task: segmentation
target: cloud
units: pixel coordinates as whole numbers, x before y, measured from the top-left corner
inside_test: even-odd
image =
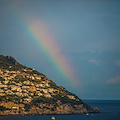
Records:
[[[92,59],[88,61],[92,63],[94,64],[99,65],[101,64],[101,61]]]
[[[75,49],[71,49],[73,50],[68,50],[66,51],[71,52],[84,53],[92,53],[93,54],[98,52],[94,50],[85,50]],[[100,53],[99,50],[98,53]]]
[[[88,50],[88,52],[93,53],[93,54],[97,52],[94,50]]]
[[[118,76],[116,77],[111,79],[106,82],[109,84],[120,84],[120,76]]]
[[[117,60],[116,63],[117,66],[120,66],[120,60]]]
[[[120,15],[116,14],[104,13],[104,16],[107,16],[118,19],[119,17],[120,19]]]
[[[75,52],[82,53],[86,51],[81,50],[67,50],[67,52]]]

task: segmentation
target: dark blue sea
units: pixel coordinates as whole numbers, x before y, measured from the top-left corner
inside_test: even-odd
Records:
[[[120,120],[120,100],[84,100],[84,102],[88,103],[90,106],[94,108],[94,107],[98,107],[101,112],[102,113],[94,114],[92,113],[88,115],[32,115],[20,116],[0,116],[0,120],[51,120],[51,117],[53,116],[57,119],[55,120]]]

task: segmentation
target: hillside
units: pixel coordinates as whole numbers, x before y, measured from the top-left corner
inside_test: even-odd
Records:
[[[51,80],[47,78],[44,74],[38,72],[34,69],[32,69],[22,65],[16,61],[13,57],[0,55],[0,115],[6,115],[25,114],[82,114],[92,112],[98,112],[100,111],[96,108],[93,110],[90,106],[85,103],[74,94],[66,90],[64,87],[58,86]]]

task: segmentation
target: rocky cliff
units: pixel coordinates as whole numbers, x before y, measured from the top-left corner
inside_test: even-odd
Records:
[[[47,78],[44,74],[40,73],[34,69],[24,66],[17,62],[13,57],[0,55],[0,115],[7,115],[26,114],[83,114],[87,113],[92,112],[98,113],[99,111],[97,108],[93,109],[74,94],[68,91],[64,88],[60,86],[58,86],[51,80]]]

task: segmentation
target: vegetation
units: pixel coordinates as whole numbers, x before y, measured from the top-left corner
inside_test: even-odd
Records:
[[[32,99],[34,100],[30,103],[32,104],[43,103],[47,103],[52,104],[56,102],[55,100],[51,98],[47,98],[43,96],[40,97],[36,99]]]
[[[19,69],[24,68],[26,67],[20,64],[12,57],[8,56],[4,57],[3,55],[0,55],[0,66],[2,69],[15,70],[21,70]],[[10,66],[11,66],[11,67],[10,68]]]
[[[29,111],[31,106],[29,105],[31,104],[25,104],[25,111],[29,112],[27,111]]]
[[[58,89],[58,87],[51,79],[49,84],[50,86],[51,87],[55,89]]]
[[[0,81],[3,82],[5,80],[1,77],[0,76]]]
[[[5,107],[1,106],[0,107],[0,111],[5,111],[7,109]]]

